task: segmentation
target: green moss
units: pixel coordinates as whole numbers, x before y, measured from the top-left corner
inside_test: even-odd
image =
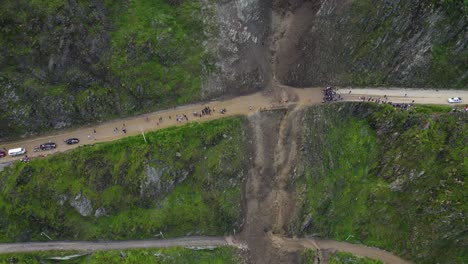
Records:
[[[301,204],[302,211],[296,225],[298,233],[306,216],[313,220],[303,232],[320,233],[324,236],[339,240],[352,241],[382,248],[395,252],[401,256],[425,263],[441,261],[455,262],[466,257],[463,245],[464,212],[468,211],[466,204],[466,189],[463,184],[464,177],[468,172],[466,137],[468,130],[466,116],[461,113],[447,113],[444,108],[426,106],[410,111],[399,111],[372,104],[348,103],[311,108],[306,116],[306,153],[304,157],[304,176],[298,180],[297,185],[303,196]]]
[[[231,247],[220,247],[210,250],[194,250],[178,247],[173,248],[147,249],[137,249],[117,250],[88,252],[72,251],[48,251],[25,253],[20,253],[0,254],[0,263],[42,263],[56,263],[59,261],[49,259],[55,257],[62,257],[74,255],[83,255],[69,260],[63,260],[59,263],[89,264],[98,263],[165,263],[217,263],[233,264],[242,262],[239,250]]]
[[[306,249],[302,251],[299,258],[299,263],[305,264],[309,264],[314,263],[316,256],[316,251],[311,249]]]
[[[119,28],[112,33],[112,53],[110,66],[115,75],[119,77],[124,87],[130,91],[130,95],[138,99],[159,98],[158,103],[171,104],[180,104],[198,99],[202,79],[205,74],[202,63],[208,55],[202,44],[204,37],[205,25],[201,3],[197,1],[184,1],[176,6],[167,4],[165,0],[156,1],[131,1],[127,9],[121,8],[113,13],[112,19]]]
[[[460,53],[454,53],[454,43],[449,43],[442,44],[434,44],[432,47],[432,63],[430,71],[431,84],[436,87],[443,87],[448,85],[452,85],[459,88],[466,88],[468,83],[468,77],[460,79],[457,77],[463,76],[468,66],[468,50]],[[457,82],[453,83],[455,79]]]
[[[350,264],[354,263],[367,264],[383,264],[383,262],[365,257],[354,256],[353,254],[342,252],[336,252],[330,256],[329,263],[332,264]]]
[[[149,143],[145,144],[141,136],[128,137],[112,143],[105,143],[84,147],[59,155],[33,161],[27,164],[18,163],[0,173],[1,190],[0,223],[1,230],[0,241],[26,240],[43,240],[39,233],[44,232],[54,239],[124,239],[153,237],[161,232],[167,237],[182,236],[191,234],[222,235],[230,232],[240,226],[240,187],[245,171],[243,161],[244,151],[241,130],[242,118],[228,118],[201,124],[193,123],[149,133],[145,136]],[[70,205],[79,194],[90,200],[93,209],[89,216],[82,216]],[[98,208],[105,208],[107,216],[97,218],[93,215]]]

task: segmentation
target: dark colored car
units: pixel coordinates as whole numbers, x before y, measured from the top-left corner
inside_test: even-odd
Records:
[[[0,158],[5,157],[6,156],[6,152],[2,151],[0,151]]]
[[[68,138],[70,139],[66,139],[65,142],[65,143],[69,145],[74,144],[76,144],[80,142],[78,138]]]
[[[41,144],[40,146],[41,150],[50,150],[56,148],[56,144],[52,142],[48,142],[48,143]]]

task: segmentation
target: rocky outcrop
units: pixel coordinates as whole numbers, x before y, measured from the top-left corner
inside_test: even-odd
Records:
[[[249,93],[264,89],[269,83],[271,76],[270,58],[268,50],[268,40],[270,29],[271,5],[270,1],[250,0],[225,0],[219,2],[215,8],[216,21],[219,29],[219,34],[213,47],[216,51],[216,64],[217,70],[208,80],[204,88],[204,93],[208,95],[237,94],[242,94]]]
[[[75,196],[75,197],[70,203],[70,205],[74,208],[83,216],[89,216],[92,212],[93,210],[91,201],[80,193]]]

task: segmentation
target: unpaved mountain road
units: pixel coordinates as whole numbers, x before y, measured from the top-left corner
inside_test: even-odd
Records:
[[[205,121],[227,116],[240,115],[248,115],[262,108],[283,107],[289,104],[311,105],[321,103],[322,97],[321,88],[307,88],[301,89],[278,85],[274,92],[261,92],[245,96],[236,97],[228,100],[188,105],[128,118],[114,120],[81,128],[56,131],[46,135],[9,142],[0,142],[0,149],[9,149],[21,147],[26,148],[28,156],[33,158],[69,150],[79,146],[114,140],[127,136],[139,134],[143,131],[151,131],[167,127],[187,123],[183,122],[179,123],[175,120],[176,115],[186,114],[190,121]],[[461,97],[468,101],[468,90],[429,90],[425,89],[381,88],[372,89],[340,88],[337,92],[342,95],[345,101],[359,101],[360,96],[379,98],[385,95],[390,96],[388,100],[397,103],[409,103],[414,99],[416,104],[447,104],[447,97]],[[49,141],[59,144],[55,150],[33,152],[33,148]],[[205,105],[218,110],[210,116],[198,117],[193,117],[192,112],[199,112]],[[67,138],[79,138],[81,142],[75,145],[67,145],[62,142]],[[8,157],[0,158],[0,163],[7,163],[22,158],[21,157]],[[227,108],[227,114],[218,113],[221,108]],[[124,123],[127,130],[126,135],[122,131]],[[118,133],[114,132],[114,128],[118,128]],[[161,116],[164,122],[158,121]],[[94,136],[94,129],[97,131]],[[248,109],[251,105],[252,110]]]
[[[108,250],[142,248],[160,248],[181,246],[182,247],[193,247],[232,246],[241,247],[242,245],[233,243],[231,237],[187,237],[158,240],[141,240],[92,242],[86,241],[68,241],[46,242],[9,243],[0,243],[0,253],[28,252],[54,250],[72,250],[85,251]]]
[[[113,250],[143,248],[157,248],[174,247],[178,246],[199,248],[225,246],[232,246],[245,249],[247,245],[237,242],[231,237],[187,237],[158,240],[107,241],[97,242],[80,241],[44,242],[12,243],[4,243],[0,244],[0,253],[31,252],[37,251],[60,250],[73,250],[90,252],[100,250]],[[356,255],[380,260],[386,263],[404,264],[411,263],[400,258],[386,251],[361,245],[327,240],[320,240],[312,238],[304,238],[296,239],[279,237],[270,235],[269,238],[275,248],[280,248],[287,251],[296,251],[306,248],[310,248],[318,250],[337,251],[348,252]]]
[[[286,238],[275,236],[270,234],[270,238],[275,247],[288,250],[295,251],[305,248],[308,248],[318,250],[320,256],[320,251],[333,252],[347,252],[357,256],[366,257],[379,260],[385,263],[400,264],[408,264],[412,263],[384,250],[363,245],[336,241],[311,238]],[[320,263],[327,262],[326,260],[322,259]]]

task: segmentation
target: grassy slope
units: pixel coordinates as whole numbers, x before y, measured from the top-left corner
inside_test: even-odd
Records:
[[[53,128],[86,123],[139,112],[149,111],[200,99],[200,91],[203,80],[213,69],[210,51],[204,50],[203,41],[209,41],[216,32],[213,22],[214,12],[200,1],[176,1],[180,4],[169,5],[169,0],[118,1],[114,0],[96,1],[5,0],[0,7],[0,101],[3,110],[0,114],[0,137],[18,136],[25,133],[46,131]]]
[[[468,257],[462,245],[467,243],[466,234],[468,204],[466,199],[467,187],[463,184],[468,171],[467,157],[468,153],[467,138],[468,133],[467,116],[462,113],[431,113],[450,109],[435,107],[418,107],[417,111],[399,112],[390,107],[356,103],[352,104],[336,104],[311,108],[306,115],[306,151],[304,157],[304,175],[297,182],[298,191],[302,194],[301,213],[295,224],[295,232],[301,232],[301,226],[307,218],[312,219],[309,226],[302,233],[320,233],[333,239],[359,242],[393,251],[404,257],[423,262],[459,262]]]
[[[448,87],[466,89],[468,81],[466,74],[468,51],[462,48],[456,48],[457,41],[463,41],[463,29],[468,12],[468,3],[464,1],[418,1],[414,2],[404,1],[393,3],[382,1],[362,0],[353,2],[352,7],[349,13],[350,17],[349,25],[353,33],[350,37],[355,44],[348,60],[354,68],[341,76],[347,85],[364,86],[374,86],[389,85],[425,87]],[[404,84],[399,83],[397,79],[388,79],[387,75],[393,71],[397,62],[393,61],[396,56],[403,56],[399,53],[405,42],[414,37],[418,31],[424,36],[429,31],[433,31],[429,44],[431,48],[428,52],[432,54],[428,67],[417,66],[410,71],[416,71],[411,80],[407,80]],[[439,16],[431,17],[434,12],[438,12]],[[412,23],[409,28],[407,23]],[[420,52],[416,48],[414,52]]]
[[[329,263],[332,264],[351,264],[355,263],[364,264],[383,264],[381,261],[372,259],[365,257],[363,257],[355,256],[349,253],[341,252],[336,252],[330,256]]]
[[[241,118],[227,118],[200,124],[195,123],[148,133],[147,138],[150,144],[145,144],[140,136],[130,137],[114,142],[84,147],[62,154],[24,164],[18,163],[0,173],[0,241],[39,241],[45,239],[39,235],[43,231],[56,240],[152,238],[162,231],[166,237],[181,236],[193,234],[220,235],[230,232],[239,225],[240,203],[240,186],[245,173],[243,163],[244,150],[241,126],[243,122]],[[91,201],[93,209],[90,216],[81,216],[70,204],[79,193]],[[94,217],[95,210],[104,207],[108,216],[98,218]],[[64,196],[68,198],[63,205],[59,205]]]
[[[184,248],[174,247],[176,248],[144,249],[118,250],[108,251],[98,251],[82,257],[66,261],[60,261],[60,263],[74,264],[127,263],[172,263],[176,264],[183,263],[208,263],[212,264],[219,263],[234,264],[242,261],[237,249],[229,247],[219,247],[212,250],[201,250],[197,251]],[[44,252],[38,252],[18,254],[19,253],[5,254],[0,254],[0,263],[42,263],[56,263],[58,261],[46,260],[51,257],[66,256],[77,254],[82,254],[85,252],[63,251],[46,251]]]

